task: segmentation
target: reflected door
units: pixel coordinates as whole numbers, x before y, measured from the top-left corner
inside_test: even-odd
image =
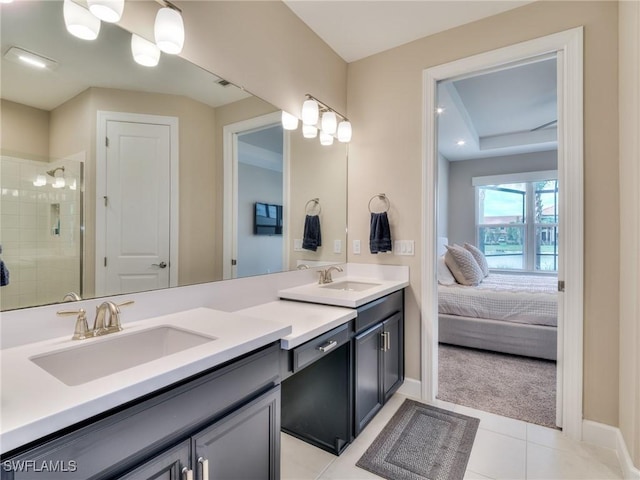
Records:
[[[106,169],[107,173],[105,208],[106,206],[106,254],[104,263],[107,294],[128,293],[169,287],[170,267],[169,263],[170,253],[170,126],[116,121],[107,121]]]

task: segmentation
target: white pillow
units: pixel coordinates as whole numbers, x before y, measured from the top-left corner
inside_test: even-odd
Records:
[[[447,266],[445,260],[444,255],[438,257],[437,262],[437,275],[438,283],[442,285],[451,285],[456,284],[456,280]]]
[[[462,247],[455,245],[453,246],[447,246],[447,252],[445,255],[445,262],[458,283],[468,286],[476,286],[480,284],[484,277],[482,270],[471,253]]]
[[[464,243],[464,248],[470,252],[480,267],[485,278],[489,275],[489,268],[488,263],[484,254],[481,250],[474,246],[468,243]]]

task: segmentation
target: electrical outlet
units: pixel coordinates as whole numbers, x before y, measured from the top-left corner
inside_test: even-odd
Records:
[[[397,240],[393,242],[393,251],[394,255],[405,256],[411,256],[415,255],[415,242],[412,240]]]
[[[353,240],[353,254],[355,254],[359,255],[361,252],[361,247],[360,240]]]
[[[302,239],[294,239],[293,244],[293,250],[296,251],[302,251],[302,243],[303,245]]]
[[[341,253],[342,246],[341,245],[341,241],[340,239],[336,239],[335,241],[334,239],[334,250],[333,248],[334,253],[338,254]]]

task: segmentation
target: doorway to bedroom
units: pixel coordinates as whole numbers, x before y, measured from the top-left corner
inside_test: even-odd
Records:
[[[438,398],[547,426],[557,426],[573,437],[581,435],[582,315],[582,259],[574,249],[582,253],[582,125],[582,72],[581,67],[582,29],[575,29],[425,70],[425,142],[425,253],[423,264],[423,398]],[[565,282],[572,287],[570,292],[562,290]]]

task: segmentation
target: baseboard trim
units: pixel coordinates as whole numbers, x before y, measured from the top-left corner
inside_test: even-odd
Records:
[[[421,382],[418,380],[410,378],[405,378],[404,383],[400,387],[397,392],[408,397],[416,398],[417,399],[421,399]]]
[[[625,441],[619,428],[588,420],[583,420],[583,441],[616,451],[623,474],[623,478],[633,480],[640,480],[640,469],[636,468],[631,458]]]

